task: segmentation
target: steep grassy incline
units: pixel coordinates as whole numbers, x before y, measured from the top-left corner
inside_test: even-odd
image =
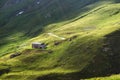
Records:
[[[3,5],[0,10],[0,35],[1,33],[0,38],[1,38],[0,45],[2,50],[0,52],[1,53],[0,55],[6,54],[10,52],[11,52],[11,48],[15,48],[16,47],[16,43],[20,45],[23,41],[35,36],[40,35],[38,34],[42,33],[44,27],[50,24],[68,20],[74,18],[83,13],[88,11],[96,6],[98,6],[97,4],[88,8],[86,6],[91,4],[91,5],[98,1],[96,0],[92,0],[86,1],[80,0],[64,0],[66,1],[58,0],[51,0],[53,1],[47,0],[25,0],[21,0],[17,2],[16,1],[18,0],[12,0],[10,1],[5,0],[4,2],[6,1],[6,3],[4,4],[1,3],[1,5]],[[24,11],[23,14],[20,15],[19,13],[21,12]],[[38,5],[37,2],[40,2]],[[13,43],[16,42],[15,44]],[[80,4],[82,5],[79,5]]]
[[[119,51],[120,46],[116,44],[116,39],[119,44],[119,40],[120,20],[120,5],[119,0],[106,0],[98,2],[90,0],[91,1],[84,4],[87,4],[81,7],[79,5],[80,3],[84,3],[83,0],[65,0],[65,3],[63,0],[63,4],[68,3],[69,1],[69,8],[65,10],[66,9],[62,9],[66,11],[63,17],[62,12],[60,16],[58,11],[62,8],[57,8],[55,12],[56,13],[50,13],[54,15],[54,16],[47,18],[48,19],[43,18],[43,14],[47,13],[49,13],[45,11],[52,11],[50,10],[57,7],[55,6],[51,6],[51,9],[45,8],[46,10],[42,13],[35,7],[37,10],[29,12],[29,11],[22,15],[16,17],[12,16],[11,19],[8,24],[6,24],[0,28],[4,31],[1,31],[2,36],[1,45],[2,54],[6,54],[0,58],[0,79],[3,80],[79,80],[83,78],[97,77],[110,75],[113,74],[117,74],[119,73],[120,68],[115,66],[115,65],[119,65],[120,60]],[[48,44],[47,49],[43,50],[37,49],[32,49],[31,47],[31,43],[34,42],[44,42]],[[21,53],[21,55],[14,58],[10,58],[10,55],[16,52],[16,51]],[[65,38],[65,40],[62,40],[58,38],[49,35],[48,33],[51,33]],[[7,33],[7,30],[10,30],[10,34],[5,34],[5,30]],[[3,40],[8,40],[2,44]],[[60,1],[58,0],[53,0],[53,2],[56,1]],[[119,76],[115,79],[120,79]],[[59,44],[55,45],[55,43],[56,42]],[[116,37],[114,39],[114,36],[118,36]],[[113,46],[117,45],[117,47]],[[111,77],[108,79],[112,79]],[[75,12],[72,11],[75,10]],[[41,31],[43,32],[38,32]]]

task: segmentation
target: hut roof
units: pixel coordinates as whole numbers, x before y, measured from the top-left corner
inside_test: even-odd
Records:
[[[43,44],[39,42],[38,42],[34,42],[31,44]]]

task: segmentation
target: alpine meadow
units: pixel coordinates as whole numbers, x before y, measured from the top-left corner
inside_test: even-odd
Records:
[[[0,0],[0,80],[120,80],[120,0]]]

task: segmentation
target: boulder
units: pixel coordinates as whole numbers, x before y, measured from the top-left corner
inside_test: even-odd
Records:
[[[55,40],[54,45],[58,45],[62,42],[57,41],[56,42]]]
[[[18,56],[22,54],[20,53],[15,53],[11,55],[10,54],[10,58],[13,58]]]

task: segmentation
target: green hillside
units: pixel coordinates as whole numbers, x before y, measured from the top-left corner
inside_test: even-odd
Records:
[[[4,38],[6,37],[8,39],[4,40],[3,38],[2,42],[3,40],[5,41],[1,43],[1,46],[7,44],[7,43],[17,41],[19,44],[21,37],[21,36],[25,38],[33,37],[38,35],[42,32],[43,28],[44,27],[51,24],[63,21],[66,21],[70,19],[76,17],[71,15],[78,15],[80,12],[82,7],[87,6],[85,5],[90,4],[91,1],[86,1],[83,5],[83,1],[75,0],[77,1],[69,1],[67,0],[63,2],[59,2],[59,0],[54,0],[49,2],[51,3],[46,3],[50,0],[41,1],[41,5],[39,5],[37,6],[33,4],[34,0],[25,0],[27,1],[22,3],[22,1],[18,6],[17,4],[13,4],[9,7],[10,6],[4,6],[1,11],[0,22],[1,26],[2,26],[0,34],[1,33],[2,35],[0,36]],[[17,16],[16,15],[21,11],[25,11],[25,13],[21,15]],[[14,40],[6,40],[9,39],[10,35],[12,36]],[[0,52],[4,54],[6,53],[5,51],[7,51],[3,49],[4,51],[2,52]],[[9,49],[6,47],[5,45],[5,49]],[[88,10],[83,9],[83,10],[88,11]],[[82,4],[82,5],[79,6],[79,4]],[[9,45],[8,43],[7,47]],[[74,14],[73,12],[74,9]],[[30,6],[30,10],[29,8]],[[11,48],[10,46],[9,48]],[[94,3],[94,0],[93,1]],[[34,6],[31,6],[32,5]],[[74,6],[75,5],[77,6]]]
[[[0,0],[0,58],[0,80],[82,80],[80,79],[87,80],[107,80],[105,79],[112,80],[118,80],[120,79],[119,75],[120,71],[120,52],[119,54],[120,46],[120,17],[120,5],[119,0],[86,0],[88,1],[82,0],[37,0]],[[43,42],[47,44],[47,49],[33,49],[31,46],[32,42]],[[11,54],[20,53],[20,55],[14,58],[10,58]]]

